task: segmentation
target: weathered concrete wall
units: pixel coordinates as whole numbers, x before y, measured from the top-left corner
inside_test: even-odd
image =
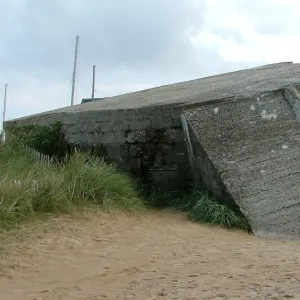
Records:
[[[293,109],[296,115],[297,121],[300,122],[300,85],[293,85],[295,86],[286,87],[283,91],[283,95],[286,100],[290,105]]]
[[[213,162],[201,144],[199,139],[195,130],[187,120],[184,114],[182,112],[181,116],[183,128],[185,134],[185,138],[189,154],[189,159],[193,183],[194,190],[202,189],[204,187],[214,195],[218,199],[222,202],[234,209],[237,213],[240,209],[228,191],[226,185],[222,181],[216,168]]]
[[[197,138],[231,196],[249,219],[253,230],[257,235],[267,237],[300,237],[300,125],[296,119],[295,113],[286,99],[284,89],[249,98],[229,99],[206,105],[192,107],[184,109],[184,113],[195,131]],[[213,186],[207,185],[221,201],[220,191]]]
[[[71,144],[79,143],[83,149],[89,149],[93,148],[98,154],[104,156],[107,161],[116,163],[118,168],[122,170],[128,171],[138,176],[144,184],[153,185],[157,184],[162,189],[173,189],[179,187],[189,180],[189,175],[187,171],[188,165],[188,160],[179,115],[179,110],[171,106],[159,108],[155,107],[136,110],[123,110],[91,111],[76,113],[66,113],[43,115],[16,121],[15,124],[23,125],[30,123],[49,125],[56,121],[61,121],[64,125],[65,132],[67,141]]]

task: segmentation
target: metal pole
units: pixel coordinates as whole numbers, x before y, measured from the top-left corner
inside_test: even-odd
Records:
[[[96,67],[97,66],[93,65],[93,75],[92,90],[92,101],[94,101],[95,91],[95,69]]]
[[[6,82],[5,87],[4,98],[3,115],[3,120],[2,127],[3,125],[2,129],[1,140],[2,143],[5,143],[6,137],[5,128],[5,124],[4,126],[6,119],[6,112],[7,96],[8,85]]]
[[[74,65],[73,75],[72,82],[72,87],[71,102],[71,106],[75,105],[74,104],[75,85],[76,79],[77,60],[78,51],[79,35],[77,35],[76,38],[75,52]]]
[[[4,124],[4,123],[6,120],[6,111],[7,97],[7,93],[8,85],[6,82],[5,86],[4,99],[3,115],[3,126]],[[2,127],[4,128],[4,126]]]

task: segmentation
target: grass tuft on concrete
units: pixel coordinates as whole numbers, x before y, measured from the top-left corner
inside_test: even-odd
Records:
[[[99,205],[105,210],[120,209],[130,211],[139,211],[144,209],[144,202],[138,194],[135,184],[127,175],[116,170],[114,166],[108,165],[98,158],[93,158],[86,154],[78,153],[71,156],[65,163],[53,165],[39,163],[28,155],[22,148],[6,144],[0,150],[0,231],[4,231],[21,226],[25,222],[40,215],[63,213],[70,213],[72,210],[81,206],[90,204]]]

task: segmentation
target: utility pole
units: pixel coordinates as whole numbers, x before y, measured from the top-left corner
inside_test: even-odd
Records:
[[[77,35],[76,38],[75,52],[74,65],[73,73],[72,84],[71,102],[71,106],[75,105],[74,104],[75,85],[76,79],[77,60],[78,52],[79,35]]]
[[[92,89],[92,101],[94,101],[95,91],[95,71],[96,67],[97,66],[93,65],[93,74]]]
[[[4,129],[5,125],[4,124],[6,120],[6,112],[7,96],[8,85],[6,82],[5,87],[4,97],[3,114],[3,120],[2,127],[1,142],[4,143],[5,143],[6,138],[5,127]]]

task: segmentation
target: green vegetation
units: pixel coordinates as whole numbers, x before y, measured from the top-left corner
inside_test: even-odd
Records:
[[[22,126],[18,126],[8,129],[10,139],[17,139],[18,145],[22,144],[36,150],[37,151],[44,154],[57,159],[63,159],[66,154],[70,152],[70,147],[65,139],[63,128],[63,124],[60,122],[55,122],[50,126],[36,125],[30,124]],[[12,144],[12,141],[9,142]]]
[[[235,211],[231,208],[219,202],[205,191],[180,191],[162,194],[154,192],[150,198],[152,204],[168,207],[177,211],[183,211],[188,213],[188,218],[193,221],[197,221],[225,227],[230,229],[235,228],[245,230],[250,232],[251,230],[248,220],[238,211]]]
[[[139,211],[145,208],[145,203],[133,180],[127,175],[118,171],[113,165],[108,165],[101,159],[88,154],[78,153],[72,153],[70,148],[65,139],[62,124],[57,122],[51,126],[29,125],[9,129],[9,138],[6,144],[0,148],[0,232],[21,226],[24,222],[42,215],[61,213],[70,213],[73,209],[92,204],[99,205],[107,211],[116,208],[132,211]],[[231,228],[236,228],[251,231],[248,221],[240,212],[220,203],[206,192],[196,191],[188,192],[182,191],[163,193],[157,191],[146,197],[148,206],[153,207],[168,208],[187,212],[189,220],[204,222]],[[49,156],[55,158],[55,164],[40,163],[26,152],[24,145]]]
[[[115,209],[123,209],[131,211],[136,211],[144,208],[143,200],[138,195],[134,182],[126,175],[116,170],[114,166],[105,164],[101,159],[91,157],[86,154],[76,153],[72,155],[62,163],[53,165],[40,163],[31,158],[21,147],[16,147],[15,142],[13,145],[7,144],[1,148],[0,153],[0,230],[7,230],[11,228],[20,226],[25,221],[32,217],[35,218],[37,214],[69,213],[76,207],[88,204],[98,204],[106,210]]]

